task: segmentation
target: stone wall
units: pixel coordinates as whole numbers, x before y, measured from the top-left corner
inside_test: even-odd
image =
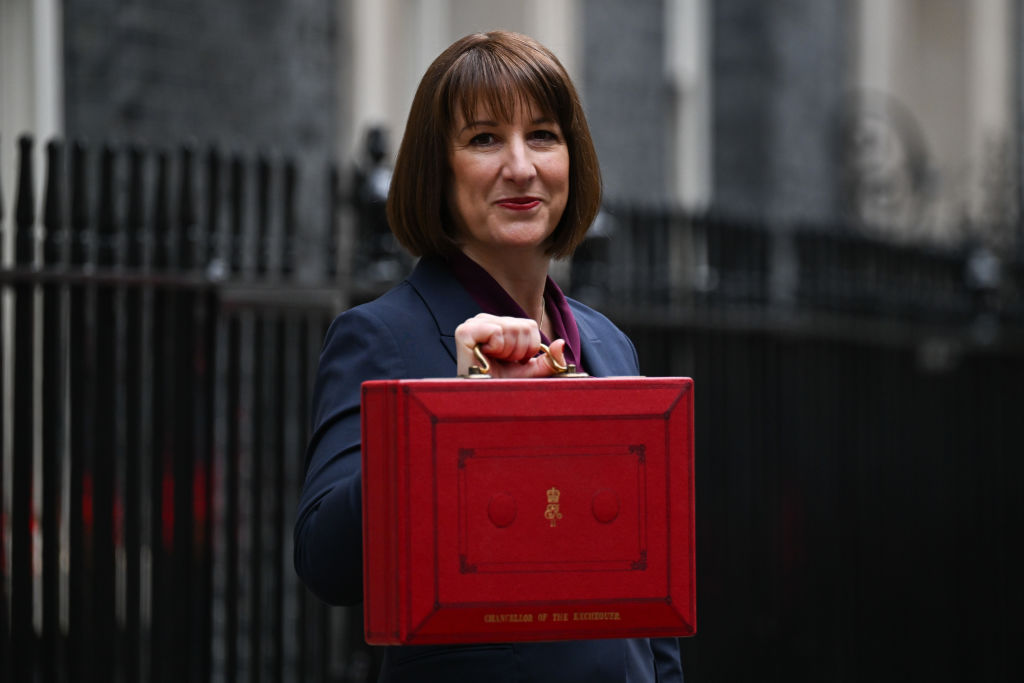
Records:
[[[648,203],[664,201],[668,193],[668,155],[673,152],[666,133],[670,103],[664,73],[664,2],[660,0],[638,0],[630,3],[617,0],[590,0],[584,4],[580,14],[584,41],[582,83],[576,85],[581,89],[585,108],[604,176],[606,198]]]
[[[760,0],[730,0],[712,3],[713,139],[714,205],[730,213],[778,222],[809,220],[830,221],[839,216],[838,199],[840,165],[838,131],[848,84],[847,43],[850,32],[845,4],[834,0],[793,0],[767,3]]]
[[[321,234],[325,218],[324,170],[335,157],[338,122],[337,63],[338,3],[332,0],[182,0],[158,2],[151,0],[68,0],[64,1],[66,134],[69,139],[83,139],[93,144],[139,143],[173,149],[187,142],[203,149],[213,144],[226,153],[289,155],[298,163],[303,194],[299,202],[301,230],[311,236]]]

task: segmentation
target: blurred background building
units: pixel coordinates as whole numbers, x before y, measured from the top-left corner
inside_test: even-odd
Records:
[[[218,0],[0,0],[0,271],[3,296],[2,489],[0,680],[366,680],[377,656],[361,642],[357,610],[326,610],[302,590],[290,570],[290,522],[300,481],[311,377],[324,327],[338,311],[392,286],[412,264],[389,237],[381,214],[391,167],[416,85],[431,59],[468,32],[503,27],[533,35],[559,55],[581,92],[604,174],[606,204],[587,241],[557,275],[573,295],[604,310],[635,338],[645,374],[692,375],[698,391],[698,636],[682,644],[689,680],[1009,680],[1017,657],[1009,633],[1023,600],[1009,552],[1024,526],[1013,488],[1021,473],[1024,354],[1024,4],[1019,0]]]
[[[92,141],[162,145],[215,143],[223,148],[286,152],[308,169],[357,160],[372,126],[385,130],[393,156],[416,84],[429,62],[452,40],[474,30],[498,26],[533,34],[558,54],[581,88],[605,173],[607,196],[613,200],[707,208],[781,222],[850,220],[889,238],[950,244],[970,238],[1019,249],[1021,21],[1015,0],[856,0],[770,4],[753,1],[657,0],[629,3],[612,0],[523,0],[364,0],[234,3],[7,0],[3,1],[0,121],[7,140],[3,153],[7,197],[13,189],[13,138],[23,131]]]

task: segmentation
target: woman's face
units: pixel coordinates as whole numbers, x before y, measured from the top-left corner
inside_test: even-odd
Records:
[[[557,122],[531,102],[516,109],[512,120],[504,121],[482,107],[475,112],[472,120],[466,121],[461,113],[457,117],[449,150],[450,180],[447,201],[458,232],[461,247],[468,253],[524,248],[544,251],[543,245],[559,223],[567,202],[569,190],[569,153],[562,131]]]

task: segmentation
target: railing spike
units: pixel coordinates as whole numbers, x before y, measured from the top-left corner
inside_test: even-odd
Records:
[[[218,258],[220,227],[221,193],[221,155],[215,146],[211,145],[207,152],[206,159],[206,212],[204,229],[205,233],[205,246],[206,250],[204,258],[207,267]]]
[[[144,256],[144,247],[146,243],[145,202],[145,178],[144,153],[136,144],[129,149],[128,205],[125,226],[126,249],[125,263],[128,267],[137,268],[143,266]]]
[[[71,265],[82,266],[90,260],[90,210],[87,187],[88,177],[88,171],[87,167],[88,155],[83,142],[77,142],[72,146],[71,165],[71,186],[70,209],[71,220],[70,255]]]
[[[339,227],[338,218],[338,212],[341,205],[341,174],[337,164],[331,161],[328,165],[328,173],[326,193],[327,200],[325,203],[327,208],[326,217],[325,245],[326,261],[324,269],[329,279],[333,281],[337,276],[339,255],[338,250],[340,242],[338,232]]]
[[[15,249],[15,263],[21,265],[31,265],[34,259],[35,236],[34,232],[36,216],[35,204],[33,159],[34,149],[34,139],[28,135],[24,135],[19,138],[19,169],[17,179],[16,201],[14,209]]]
[[[104,146],[101,153],[100,184],[96,235],[97,241],[96,261],[98,266],[105,267],[113,266],[117,262],[119,229],[117,223],[117,216],[115,195],[116,181],[116,152],[111,146]]]
[[[43,224],[46,229],[46,235],[44,243],[44,262],[48,264],[60,264],[66,257],[66,228],[64,214],[64,201],[65,189],[64,184],[63,143],[52,139],[47,146],[47,173],[44,198],[44,209]]]
[[[160,151],[157,156],[157,169],[155,199],[153,222],[154,228],[153,241],[152,264],[155,269],[167,269],[170,265],[170,252],[169,245],[171,220],[170,215],[169,182],[169,160],[166,151]]]
[[[244,163],[241,157],[236,155],[232,158],[230,176],[231,216],[231,226],[229,251],[231,272],[236,273],[240,272],[244,264],[243,253],[243,237],[245,190],[244,186],[245,180],[245,174]]]
[[[256,230],[256,273],[264,276],[268,270],[269,247],[270,231],[271,178],[272,174],[270,161],[265,154],[259,154],[257,161],[257,178],[256,199],[257,203]]]
[[[288,159],[285,164],[284,171],[283,211],[284,213],[282,235],[282,263],[281,270],[283,275],[287,277],[293,274],[295,262],[296,238],[296,226],[297,222],[295,211],[298,181],[298,171],[294,160]]]
[[[180,268],[189,269],[195,267],[198,261],[198,241],[196,233],[196,213],[193,186],[193,158],[194,154],[190,146],[183,146],[180,151],[179,179],[178,226],[177,236],[178,242],[178,253],[177,260]]]

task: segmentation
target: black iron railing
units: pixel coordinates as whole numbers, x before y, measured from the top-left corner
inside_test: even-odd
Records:
[[[405,261],[380,244],[380,228],[352,225],[381,206],[355,207],[329,168],[322,178],[300,178],[289,160],[206,151],[48,145],[44,152],[23,138],[12,203],[0,198],[0,228],[11,251],[0,258],[3,311],[0,467],[0,681],[363,681],[374,677],[377,652],[363,644],[359,609],[326,609],[302,587],[292,571],[291,528],[301,483],[311,387],[323,332],[335,313],[388,287]],[[1024,394],[1024,266],[1012,256],[983,248],[933,250],[882,243],[841,228],[763,225],[671,210],[608,206],[564,273],[569,292],[613,317],[636,341],[645,375],[692,375],[697,388],[698,637],[683,643],[688,680],[743,680],[785,672],[787,680],[903,680],[920,672],[933,680],[1009,680],[1014,643],[1000,635],[1016,617],[1018,569],[1005,554],[1024,530],[1013,483],[1020,480],[1024,442],[1016,425]],[[295,204],[305,182],[331,187],[322,227],[299,226]],[[300,235],[323,235],[321,248],[299,250]],[[367,252],[389,259],[386,268],[365,268]],[[889,665],[903,656],[913,657],[917,670]],[[358,235],[371,235],[373,249],[355,249]]]
[[[866,343],[915,344],[938,335],[969,346],[978,341],[979,324],[988,327],[985,343],[1014,347],[1024,342],[1024,260],[983,245],[938,248],[884,242],[864,236],[847,226],[783,226],[730,220],[713,214],[694,214],[672,209],[607,206],[572,262],[570,291],[623,323],[659,324],[664,327],[716,327],[861,340]]]
[[[85,147],[48,144],[42,213],[36,213],[33,141],[22,138],[15,210],[3,226],[13,231],[14,261],[0,271],[8,316],[3,327],[9,383],[3,394],[11,440],[3,458],[2,656],[4,680],[144,681],[327,680],[331,662],[345,661],[346,654],[326,644],[337,639],[328,611],[307,595],[291,570],[290,523],[301,484],[311,382],[323,330],[341,306],[340,291],[330,280],[326,264],[318,287],[297,282],[293,277],[295,171],[291,163],[181,151],[175,154],[105,147],[94,159]]]

